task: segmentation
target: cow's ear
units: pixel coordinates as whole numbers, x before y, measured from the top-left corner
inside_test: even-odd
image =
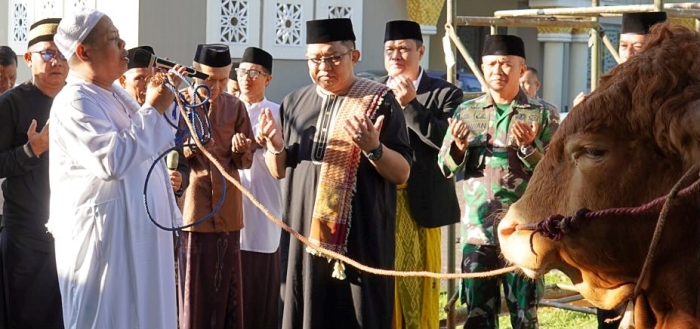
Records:
[[[673,114],[657,117],[655,125],[655,137],[657,141],[662,148],[667,147],[669,152],[674,156],[680,156],[683,160],[683,168],[686,170],[700,161],[700,123],[700,101],[693,101],[685,106],[685,108],[680,108]]]

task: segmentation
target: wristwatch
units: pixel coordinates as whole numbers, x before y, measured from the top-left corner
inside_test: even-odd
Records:
[[[380,143],[379,147],[369,152],[365,152],[363,151],[364,154],[369,160],[374,161],[380,160],[383,154],[383,145]]]
[[[521,146],[519,152],[524,156],[530,155],[535,149],[532,145],[528,145],[526,146]]]
[[[23,150],[25,154],[26,154],[28,158],[38,158],[38,156],[36,156],[31,147],[30,142],[27,142],[27,143],[23,145]]]

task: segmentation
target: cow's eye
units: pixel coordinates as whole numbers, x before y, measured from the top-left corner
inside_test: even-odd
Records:
[[[596,159],[601,157],[605,155],[606,151],[601,149],[587,149],[586,148],[585,153],[588,157]]]

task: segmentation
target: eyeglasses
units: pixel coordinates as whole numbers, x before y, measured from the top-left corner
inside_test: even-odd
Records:
[[[58,51],[47,49],[45,50],[33,52],[31,53],[36,53],[40,54],[42,58],[45,62],[49,62],[54,59],[57,59],[65,62],[66,58],[63,54]]]
[[[265,76],[268,75],[267,73],[252,69],[250,70],[243,68],[237,68],[236,70],[237,74],[239,77],[243,77],[247,75],[249,77],[253,80],[255,80],[261,75]]]
[[[331,56],[316,58],[311,58],[307,57],[307,60],[311,63],[312,63],[316,66],[320,66],[321,63],[331,63],[335,66],[340,65],[341,62],[343,57],[353,52],[354,50],[355,49],[351,49],[345,53],[339,55]]]

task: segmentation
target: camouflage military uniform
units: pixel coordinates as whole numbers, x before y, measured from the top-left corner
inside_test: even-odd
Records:
[[[465,179],[464,189],[466,213],[462,221],[463,260],[461,269],[465,273],[480,272],[504,267],[494,230],[495,220],[500,211],[521,197],[534,168],[541,158],[558,124],[558,115],[556,110],[546,103],[527,97],[521,90],[511,104],[497,106],[489,94],[464,102],[455,112],[454,117],[468,124],[470,132],[468,137],[469,147],[462,159],[453,159],[450,152],[453,145],[453,137],[448,129],[437,161],[447,177],[463,171]],[[467,303],[469,315],[464,328],[497,328],[500,305],[500,291],[499,280],[503,282],[506,299],[514,328],[537,328],[537,304],[543,293],[543,281],[534,282],[521,274],[509,273],[501,277],[495,277],[483,279],[465,279],[462,283],[462,301]],[[510,133],[510,125],[517,120],[529,123],[535,121],[541,123],[541,128],[533,144],[526,149],[519,149]]]

